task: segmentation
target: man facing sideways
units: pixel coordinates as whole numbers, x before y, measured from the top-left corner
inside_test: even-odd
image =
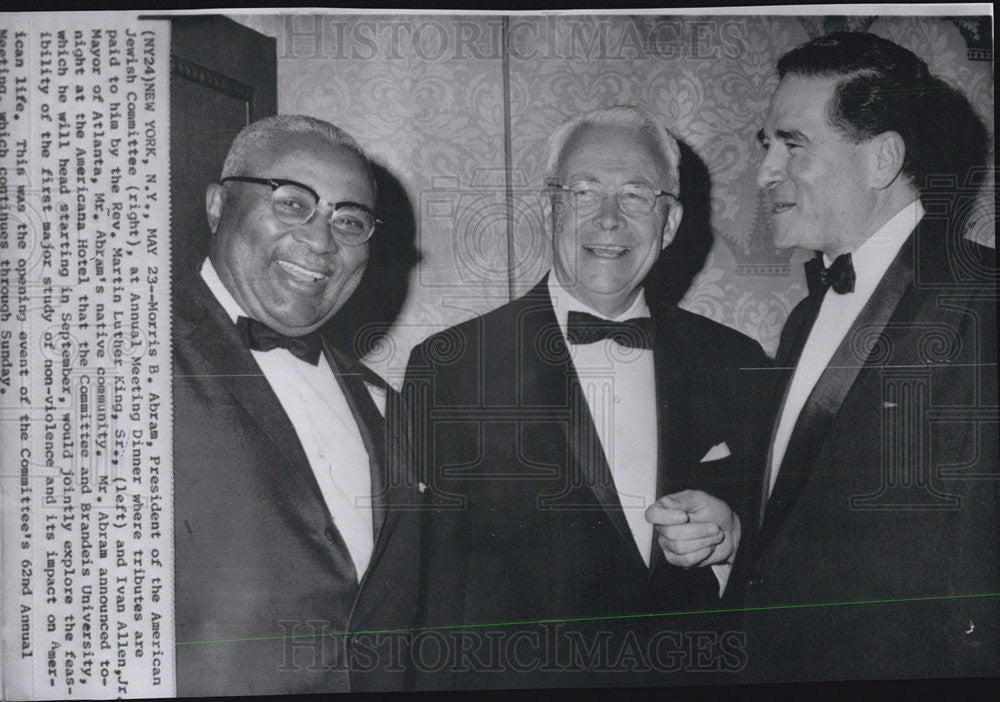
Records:
[[[197,276],[175,287],[173,350],[177,683],[180,696],[346,691],[352,688],[343,631],[378,628],[384,615],[412,610],[409,568],[416,547],[386,546],[398,513],[386,509],[384,421],[373,396],[385,396],[385,383],[354,359],[326,344],[317,330],[333,316],[358,286],[368,258],[368,241],[373,232],[376,191],[371,166],[356,142],[339,128],[314,118],[288,115],[265,119],[245,127],[234,140],[218,183],[207,186],[206,208],[212,236],[210,254]],[[391,688],[399,683],[387,677],[378,684]]]
[[[695,641],[677,617],[648,616],[718,603],[740,532],[740,519],[721,502],[700,506],[699,523],[687,524],[699,488],[739,496],[754,409],[751,389],[766,359],[755,342],[706,318],[646,298],[642,283],[664,248],[671,243],[681,219],[677,142],[657,120],[641,109],[619,105],[581,115],[560,126],[550,138],[543,212],[553,251],[553,269],[523,298],[429,338],[412,352],[403,389],[417,465],[433,508],[425,514],[421,570],[421,625],[438,633],[413,649],[421,687],[512,687],[663,683],[662,673],[691,672],[695,654],[712,659],[701,670],[740,666],[739,642],[722,639],[704,619],[693,622],[709,640]],[[715,567],[683,570],[672,563]]]
[[[779,378],[765,477],[758,494],[760,532],[754,544],[744,541],[739,560],[747,559],[749,670],[754,680],[828,679],[988,675],[998,671],[998,594],[1000,590],[1000,517],[998,498],[995,254],[960,237],[972,164],[981,164],[986,152],[985,131],[965,98],[928,72],[927,65],[908,50],[873,34],[838,33],[816,39],[791,51],[778,62],[780,81],[758,139],[766,151],[757,176],[769,203],[776,245],[817,251],[807,268],[811,294],[793,310],[783,331],[777,361]]]

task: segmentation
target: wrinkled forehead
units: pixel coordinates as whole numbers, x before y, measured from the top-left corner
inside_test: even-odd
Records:
[[[802,124],[810,124],[816,126],[830,126],[828,116],[835,90],[843,77],[810,76],[788,73],[780,82],[772,97],[764,126],[765,131],[769,133],[790,128],[800,129]]]
[[[317,134],[285,134],[270,140],[248,159],[248,163],[258,177],[283,178],[298,181],[313,188],[322,198],[334,201],[349,200],[373,206],[375,195],[370,166],[360,154],[346,146],[334,144]]]
[[[333,144],[319,135],[310,133],[275,134],[259,145],[249,156],[247,162],[258,168],[266,168],[278,164],[289,167],[309,161],[321,162],[327,160],[339,163],[348,159],[348,155],[360,162],[361,157],[346,147]]]
[[[567,139],[559,161],[559,171],[563,177],[578,175],[598,175],[597,171],[612,171],[624,177],[634,176],[643,178],[658,184],[673,185],[675,169],[656,139],[645,130],[625,126],[588,124],[577,128]]]

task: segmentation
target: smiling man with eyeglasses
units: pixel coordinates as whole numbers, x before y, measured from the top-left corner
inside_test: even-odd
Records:
[[[553,268],[557,282],[574,297],[606,317],[616,318],[638,299],[643,280],[661,252],[672,241],[684,211],[675,194],[663,189],[659,185],[679,186],[677,145],[663,130],[596,122],[563,126],[551,139],[548,186],[552,196],[543,200],[546,221],[551,220],[553,229]]]
[[[278,133],[271,136],[259,150],[234,149],[224,166],[220,184],[209,185],[206,198],[209,223],[213,233],[209,260],[224,285],[247,316],[291,337],[309,334],[323,324],[345,303],[359,283],[369,256],[366,242],[374,230],[375,187],[370,166],[352,139],[340,131],[335,141],[316,132]]]
[[[581,115],[560,126],[550,138],[546,186],[541,196],[545,225],[552,243],[553,269],[527,295],[424,341],[412,354],[403,391],[414,434],[414,457],[436,511],[427,512],[422,539],[422,627],[455,629],[453,666],[418,677],[418,687],[451,688],[669,684],[697,679],[689,629],[714,638],[714,651],[705,651],[708,669],[718,671],[739,659],[720,660],[718,620],[649,616],[718,605],[741,528],[730,507],[705,492],[724,494],[737,509],[753,410],[750,369],[767,363],[759,346],[730,328],[646,296],[643,283],[663,249],[672,242],[681,220],[678,143],[646,110],[621,105]],[[476,660],[463,665],[462,653],[475,650]]]
[[[374,217],[374,212],[366,205],[354,202],[342,202],[332,203],[321,199],[315,190],[309,186],[292,180],[259,178],[244,176],[231,176],[221,179],[220,184],[231,182],[242,182],[268,186],[271,190],[271,206],[275,217],[288,224],[298,225],[309,223],[321,203],[330,208],[330,214],[327,221],[333,235],[340,243],[351,246],[357,246],[366,243],[373,233],[376,225],[381,222]]]
[[[333,125],[306,116],[272,117],[249,125],[234,139],[219,182],[207,187],[206,212],[212,236],[209,255],[198,276],[175,287],[174,308],[174,436],[177,683],[180,696],[337,692],[359,688],[350,671],[346,631],[403,626],[412,610],[412,584],[416,548],[390,539],[398,514],[386,508],[388,491],[382,400],[393,401],[394,391],[356,359],[329,344],[318,332],[354,293],[365,270],[375,219],[376,188],[370,163],[354,139]],[[399,675],[374,682],[383,690],[400,686]]]

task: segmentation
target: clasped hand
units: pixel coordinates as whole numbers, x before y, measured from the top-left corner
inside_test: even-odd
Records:
[[[732,564],[740,542],[740,520],[726,502],[707,493],[696,490],[685,490],[661,498],[647,509],[645,515],[646,520],[654,525],[657,541],[669,563],[685,568],[721,564]]]

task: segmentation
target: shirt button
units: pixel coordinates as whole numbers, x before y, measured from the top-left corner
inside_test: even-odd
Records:
[[[324,531],[324,535],[329,542],[334,543],[336,542],[336,532],[333,526],[327,526]]]

